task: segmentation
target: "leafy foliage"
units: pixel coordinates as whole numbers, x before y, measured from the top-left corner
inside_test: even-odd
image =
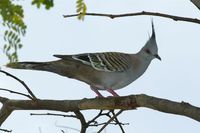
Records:
[[[54,1],[52,0],[33,0],[32,3],[32,5],[36,5],[38,9],[39,8],[42,6],[40,5],[44,5],[47,10],[54,6]]]
[[[77,10],[76,11],[79,15],[78,16],[79,21],[80,20],[84,20],[84,19],[87,9],[86,5],[83,0],[77,0],[76,5]]]
[[[2,18],[2,25],[5,26],[4,33],[4,38],[5,42],[3,50],[5,54],[6,54],[10,61],[11,62],[16,62],[18,59],[17,53],[18,49],[22,48],[22,46],[20,36],[24,36],[26,32],[26,26],[23,20],[24,17],[23,12],[22,6],[14,4],[9,0],[0,0],[0,14]]]
[[[8,58],[10,62],[17,62],[18,60],[18,50],[22,48],[21,39],[22,36],[25,36],[27,27],[23,20],[24,18],[24,12],[22,6],[13,3],[13,0],[0,0],[0,17],[3,19],[2,24],[4,27],[2,31],[4,32],[4,39],[5,43],[3,48],[3,52],[5,53]],[[76,5],[77,13],[79,14],[78,17],[79,20],[84,20],[84,17],[86,13],[87,8],[86,5],[83,0],[77,0]],[[54,0],[32,0],[32,5],[36,5],[37,8],[40,8],[43,4],[47,10],[53,7],[54,5]],[[15,3],[17,2],[16,0]]]

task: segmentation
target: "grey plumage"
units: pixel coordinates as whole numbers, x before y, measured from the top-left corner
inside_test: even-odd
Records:
[[[56,57],[63,59],[71,58],[75,60],[80,61],[82,63],[90,66],[97,70],[101,71],[110,72],[119,72],[126,71],[129,67],[130,69],[131,63],[131,59],[130,55],[124,53],[114,52],[106,52],[104,53],[89,53],[74,55],[68,56],[70,55],[53,55]]]
[[[152,23],[152,34],[148,41],[147,41],[145,45],[139,52],[135,54],[131,54],[115,52],[94,53],[90,53],[71,55],[53,55],[56,57],[60,58],[60,60],[47,62],[21,62],[9,64],[6,66],[13,68],[20,69],[24,69],[39,70],[53,72],[63,76],[76,79],[84,82],[90,85],[92,89],[98,96],[103,96],[97,90],[107,90],[115,96],[118,96],[113,90],[122,88],[126,86],[134,81],[144,73],[148,67],[151,61],[155,58],[161,59],[158,54],[158,50],[156,41],[156,37],[153,22]]]

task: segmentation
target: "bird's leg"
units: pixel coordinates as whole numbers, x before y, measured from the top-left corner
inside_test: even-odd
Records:
[[[90,86],[91,90],[95,92],[97,95],[97,97],[101,97],[100,98],[104,97],[97,89],[96,87],[92,86]]]
[[[112,88],[108,88],[107,91],[113,95],[115,97],[119,97],[119,96]]]

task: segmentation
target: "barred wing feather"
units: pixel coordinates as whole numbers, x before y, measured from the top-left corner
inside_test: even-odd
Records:
[[[76,60],[80,61],[85,64],[88,65],[92,66],[95,69],[100,71],[111,72],[121,72],[125,71],[129,69],[131,65],[131,62],[130,55],[122,53],[114,52],[107,52],[105,53],[90,53],[84,54],[72,55],[72,58]]]

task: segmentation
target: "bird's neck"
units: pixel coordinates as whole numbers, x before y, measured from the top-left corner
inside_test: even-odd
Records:
[[[152,60],[152,59],[148,57],[148,56],[141,52],[139,52],[135,55],[137,56],[140,63],[139,62],[140,65],[138,69],[141,69],[137,71],[140,71],[141,75],[144,73],[150,64]]]
[[[133,66],[132,69],[134,74],[133,78],[136,79],[142,75],[147,69],[151,61],[152,60],[150,60],[143,56],[139,54],[141,53],[136,53],[138,54],[133,54],[132,57]]]
[[[145,63],[150,64],[151,60],[152,62],[152,57],[148,56],[143,50],[141,50],[136,54],[139,58],[140,56],[141,61]]]

